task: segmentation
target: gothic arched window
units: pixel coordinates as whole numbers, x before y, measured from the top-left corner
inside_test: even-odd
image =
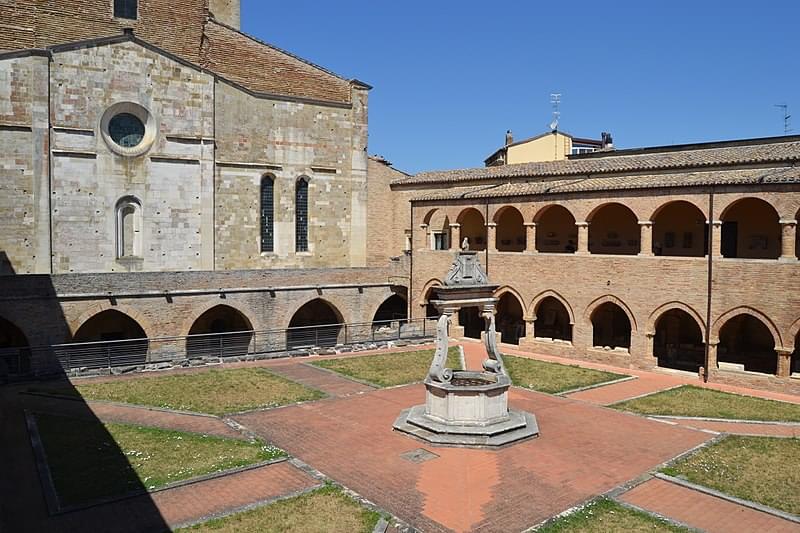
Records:
[[[308,251],[308,183],[307,178],[302,177],[296,181],[295,202],[295,234],[296,252],[304,252]]]
[[[117,258],[136,257],[142,257],[142,210],[140,201],[136,198],[131,196],[127,196],[119,200],[116,207],[116,234]]]
[[[261,181],[260,192],[260,252],[274,252],[274,179],[270,176],[264,176]]]

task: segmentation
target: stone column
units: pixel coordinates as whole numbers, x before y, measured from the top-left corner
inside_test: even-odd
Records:
[[[487,249],[491,252],[497,252],[496,239],[496,233],[497,223],[491,222],[486,224],[487,232],[486,231],[487,237]]]
[[[713,259],[717,259],[722,258],[721,247],[722,221],[717,220],[709,222],[712,226],[711,239],[711,251]]]
[[[451,251],[456,251],[460,249],[461,243],[461,239],[460,224],[457,223],[449,225],[450,229],[450,245],[449,247]]]
[[[719,343],[719,339],[709,342],[708,359],[708,374],[711,375],[718,370],[717,353],[717,348]]]
[[[791,368],[790,367],[791,363],[792,351],[784,348],[776,348],[777,358],[777,370],[776,375],[779,377],[789,377],[791,372]]]
[[[428,224],[422,223],[424,224],[420,224],[420,228],[423,240],[422,245],[420,249],[431,249],[430,242],[430,236],[428,232]]]
[[[524,224],[526,231],[526,247],[525,251],[529,253],[538,253],[536,246],[536,222],[528,222]]]
[[[589,254],[589,222],[576,222],[576,226],[578,227],[578,238],[577,249],[576,253],[584,255]]]
[[[782,230],[781,251],[780,261],[797,261],[796,251],[795,247],[796,241],[796,232],[797,220],[789,220],[783,219],[779,221]]]
[[[639,221],[638,223],[640,227],[640,249],[639,256],[653,256],[652,245],[652,231],[653,221]]]

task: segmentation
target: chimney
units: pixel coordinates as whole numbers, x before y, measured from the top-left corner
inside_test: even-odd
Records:
[[[505,135],[505,146],[507,146],[513,143],[513,135],[511,130],[507,130],[506,134]]]
[[[610,132],[601,132],[601,139],[602,145],[601,150],[614,150],[613,140]]]

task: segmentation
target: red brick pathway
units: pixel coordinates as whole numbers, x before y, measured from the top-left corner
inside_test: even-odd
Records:
[[[332,372],[317,368],[308,364],[293,361],[282,364],[270,365],[269,370],[288,379],[337,397],[366,392],[375,388],[340,376]]]
[[[677,427],[567,399],[516,389],[510,391],[511,406],[536,413],[542,433],[540,437],[495,451],[435,447],[391,430],[391,425],[401,409],[424,401],[424,387],[413,385],[343,398],[236,416],[237,421],[423,531],[519,531],[602,492],[609,490],[712,437],[706,433]],[[441,456],[423,463],[408,462],[400,454],[423,447]]]
[[[710,533],[753,532],[800,532],[800,525],[778,517],[746,507],[663,480],[654,478],[634,488],[621,496],[621,500],[653,512],[666,516]]]
[[[639,396],[655,393],[682,384],[679,380],[669,376],[653,375],[640,376],[635,379],[577,392],[567,395],[571,398],[601,405],[607,405]],[[620,372],[620,368],[615,371]]]

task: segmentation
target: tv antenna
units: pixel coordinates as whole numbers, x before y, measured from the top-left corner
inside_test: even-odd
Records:
[[[550,102],[553,108],[553,119],[549,126],[552,131],[557,131],[559,123],[560,111],[561,93],[551,93],[550,98]]]
[[[790,124],[790,120],[791,116],[788,112],[788,105],[784,103],[785,104],[776,104],[773,106],[780,108],[783,112],[784,134],[787,134],[792,131],[791,125]]]

